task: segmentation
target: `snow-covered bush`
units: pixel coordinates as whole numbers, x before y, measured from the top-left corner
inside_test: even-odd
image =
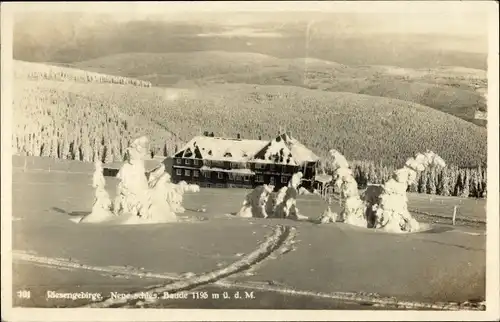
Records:
[[[301,172],[299,172],[293,175],[287,187],[283,187],[276,193],[272,193],[274,186],[265,184],[257,187],[250,192],[246,197],[240,210],[236,215],[240,217],[273,218],[286,218],[298,220],[307,218],[299,213],[299,211],[296,206],[296,198],[299,193],[297,188],[300,184],[303,176]]]
[[[377,228],[392,232],[411,232],[418,231],[420,227],[419,223],[413,218],[407,208],[407,200],[406,190],[411,183],[414,183],[417,177],[417,172],[421,172],[430,167],[445,167],[446,165],[443,159],[430,150],[426,152],[418,154],[414,157],[407,160],[404,167],[395,171],[390,179],[381,188],[372,189],[370,193],[365,193],[365,199],[369,202],[370,216],[369,221],[373,223],[374,228]]]
[[[104,180],[102,165],[100,161],[95,161],[95,171],[93,175],[93,181],[92,185],[95,190],[95,198],[91,213],[83,218],[78,222],[93,223],[97,223],[107,221],[113,217],[113,213],[111,212],[112,206],[111,201],[109,195],[105,189],[105,178]]]
[[[154,186],[159,177],[163,175],[165,172],[165,167],[163,163],[161,163],[156,169],[149,174],[148,183],[148,184],[150,188]]]
[[[343,222],[358,226],[367,227],[367,223],[365,215],[365,204],[361,199],[359,195],[357,183],[354,178],[353,174],[345,157],[339,152],[332,148],[329,152],[330,156],[326,161],[326,163],[333,172],[333,179],[336,185],[340,190],[340,195],[341,213],[336,218],[337,221]]]
[[[279,190],[275,200],[273,204],[273,217],[280,218],[286,218],[291,219],[298,220],[309,219],[305,216],[301,215],[299,210],[296,205],[296,199],[299,194],[298,187],[302,180],[303,175],[302,172],[296,172],[292,177],[288,184],[288,187],[284,187]]]
[[[105,185],[105,179],[103,175],[103,171],[102,164],[100,160],[96,160],[94,163],[95,167],[95,172],[94,170],[92,186],[94,188],[100,187],[98,186],[104,187]]]
[[[157,168],[150,176],[148,181],[145,174],[144,160],[148,151],[147,147],[148,141],[147,137],[139,137],[127,149],[127,159],[121,168],[117,176],[119,181],[117,187],[117,195],[112,206],[104,188],[102,176],[102,167],[100,162],[96,162],[96,172],[93,178],[93,184],[96,188],[96,194],[97,200],[90,215],[82,219],[82,222],[96,222],[99,214],[102,218],[104,214],[122,216],[126,219],[121,223],[126,224],[157,223],[172,222],[177,220],[175,212],[184,210],[181,205],[183,189],[170,182],[170,175],[164,171],[163,165]]]
[[[309,195],[312,193],[306,189],[307,188],[301,187],[297,190],[299,191],[299,195]]]
[[[195,193],[200,191],[200,189],[199,185],[195,184],[189,184],[185,181],[181,181],[177,184],[180,189],[181,189],[183,193],[186,192],[193,192]]]
[[[237,213],[236,216],[240,217],[249,218],[255,217],[256,218],[267,218],[268,216],[267,209],[266,209],[269,197],[274,188],[273,186],[264,184],[255,188],[251,192],[247,194],[241,208]]]
[[[188,189],[189,192],[191,192],[195,193],[200,192],[200,188],[199,185],[195,184],[189,184]]]
[[[339,215],[335,212],[332,212],[329,206],[327,208],[323,213],[318,220],[318,222],[322,224],[329,223],[337,222],[338,216]]]

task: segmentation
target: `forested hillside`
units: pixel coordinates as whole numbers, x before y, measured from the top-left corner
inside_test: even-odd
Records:
[[[401,164],[410,154],[427,149],[435,150],[449,162],[458,166],[471,167],[486,164],[486,130],[452,116],[420,105],[398,100],[356,94],[322,92],[287,86],[271,86],[235,85],[213,86],[196,89],[184,89],[148,88],[126,85],[48,81],[33,81],[16,77],[14,100],[14,113],[19,136],[40,132],[43,127],[52,127],[54,131],[67,131],[69,135],[76,135],[70,124],[82,127],[89,122],[89,132],[116,145],[129,135],[142,132],[151,136],[156,150],[163,149],[165,141],[172,146],[206,130],[212,131],[221,136],[235,136],[271,138],[277,135],[280,127],[290,130],[298,139],[321,155],[334,146],[351,159],[379,161],[388,164]],[[41,124],[34,129],[24,130],[34,124]],[[120,151],[119,146],[114,146],[113,151]],[[53,143],[40,142],[45,145]]]
[[[424,173],[414,191],[443,194],[481,196],[485,189],[486,141],[486,130],[460,119],[427,107],[405,101],[350,93],[335,93],[311,90],[293,86],[259,86],[244,84],[213,85],[201,88],[167,88],[134,86],[134,79],[127,79],[127,84],[114,83],[103,75],[104,82],[99,78],[75,78],[71,75],[85,75],[67,68],[48,68],[44,70],[42,65],[20,63],[21,69],[14,72],[13,145],[15,152],[21,154],[87,161],[99,159],[105,162],[122,159],[131,139],[140,135],[151,137],[151,152],[156,155],[171,155],[187,140],[205,131],[214,132],[217,136],[252,138],[270,139],[277,135],[280,129],[284,129],[323,157],[331,147],[339,150],[354,162],[358,182],[362,185],[367,182],[378,183],[386,179],[393,169],[402,165],[409,155],[430,149],[441,155],[450,166],[445,173]],[[45,76],[33,78],[36,72]]]
[[[485,126],[486,120],[476,119],[476,111],[484,112],[488,109],[484,92],[487,87],[487,71],[453,66],[415,69],[390,66],[349,66],[330,61],[310,58],[285,59],[261,54],[245,52],[234,53],[219,51],[203,51],[187,53],[131,53],[108,56],[72,64],[77,68],[109,74],[139,78],[149,82],[156,86],[176,87],[208,86],[212,84],[239,83],[262,85],[287,85],[333,92],[349,92],[404,100],[431,107],[458,117],[475,124]]]

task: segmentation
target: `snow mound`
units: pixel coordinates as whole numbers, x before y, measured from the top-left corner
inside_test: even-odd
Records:
[[[303,176],[301,172],[293,174],[288,186],[281,188],[276,194],[272,194],[274,186],[265,184],[257,187],[250,192],[246,197],[241,208],[235,215],[239,217],[250,218],[287,218],[297,220],[304,220],[309,218],[302,215],[296,206],[296,199],[299,194],[299,192],[297,188],[300,184]]]
[[[301,187],[297,190],[299,191],[299,195],[309,195],[312,193],[303,187]]]
[[[200,189],[199,185],[195,184],[188,184],[187,182],[183,181],[182,181],[178,183],[179,188],[183,191],[181,192],[191,192],[195,193],[200,191]]]
[[[332,223],[337,222],[338,215],[336,212],[332,212],[329,206],[327,208],[320,217],[319,216],[318,222],[322,224],[328,223]]]
[[[360,198],[356,181],[345,157],[339,152],[333,149],[330,152],[330,157],[326,162],[333,171],[333,176],[335,183],[340,189],[340,202],[342,210],[339,215],[332,213],[329,207],[320,217],[318,223],[327,223],[337,221],[359,227],[372,228],[394,233],[404,233],[421,231],[422,227],[411,215],[407,208],[408,199],[406,193],[409,184],[415,181],[418,173],[429,167],[446,167],[445,161],[432,151],[417,154],[413,157],[408,159],[403,167],[393,172],[392,177],[382,185],[369,185]]]
[[[95,198],[91,213],[86,216],[78,218],[72,218],[72,221],[78,223],[98,223],[105,222],[110,220],[114,217],[112,211],[111,212],[112,206],[111,201],[109,195],[105,189],[105,180],[103,174],[102,164],[99,160],[95,162],[95,171],[93,175],[93,180],[92,185],[95,189]]]
[[[273,186],[265,184],[257,187],[247,194],[240,210],[236,214],[236,216],[246,218],[268,218],[267,205],[269,197],[274,188]]]
[[[407,160],[404,167],[395,171],[392,176],[381,188],[375,189],[371,188],[371,195],[366,195],[369,202],[370,216],[370,221],[373,222],[374,228],[382,229],[386,231],[397,233],[404,232],[415,232],[421,230],[420,225],[412,216],[408,210],[407,205],[408,201],[406,191],[409,185],[415,182],[418,173],[430,167],[446,167],[445,161],[431,150],[424,153],[419,153]]]
[[[93,177],[93,185],[95,189],[96,199],[91,213],[79,220],[75,219],[74,222],[83,223],[93,223],[112,222],[116,224],[143,224],[166,223],[179,221],[176,214],[184,212],[182,205],[184,191],[199,192],[199,186],[182,182],[178,185],[172,183],[170,175],[166,172],[162,164],[147,178],[145,174],[144,160],[149,150],[147,146],[149,141],[146,137],[139,137],[127,149],[127,160],[123,165],[118,173],[117,196],[112,203],[104,187],[104,179],[102,175],[102,167],[100,162],[96,162],[96,170]]]

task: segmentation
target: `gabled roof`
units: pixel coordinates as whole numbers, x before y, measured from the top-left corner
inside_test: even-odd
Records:
[[[257,151],[261,150],[267,143],[267,141],[257,140],[235,139],[230,139],[217,137],[197,136],[192,139],[175,155],[176,157],[195,158],[210,160],[221,160],[237,162],[244,162],[253,157]]]
[[[301,143],[285,132],[269,142],[263,149],[256,153],[256,154],[252,161],[270,163],[276,163],[294,165],[301,165],[307,162],[319,161],[319,157]]]
[[[313,162],[319,160],[319,157],[294,138],[285,133],[280,135],[271,141],[239,139],[230,139],[217,137],[197,136],[190,140],[175,156],[178,157],[238,162],[244,162],[249,161],[263,163],[274,163],[294,165],[301,165],[306,162]]]

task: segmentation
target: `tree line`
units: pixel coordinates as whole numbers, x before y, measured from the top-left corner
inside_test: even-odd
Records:
[[[104,119],[100,123],[86,122],[67,123],[65,128],[58,128],[55,123],[44,124],[38,123],[30,125],[19,125],[15,127],[12,140],[14,153],[22,155],[37,156],[92,162],[99,160],[105,163],[124,160],[126,151],[134,136],[126,120],[117,121],[108,114],[104,114]],[[486,169],[480,166],[475,168],[460,168],[452,164],[442,169],[430,168],[418,174],[416,182],[409,186],[408,191],[412,192],[446,196],[472,197],[481,198],[486,196],[486,184],[487,178]],[[351,164],[355,178],[360,188],[364,188],[368,184],[381,184],[388,180],[396,167],[368,161],[353,161]],[[180,148],[182,141],[169,140],[160,144],[153,142],[151,145],[150,156],[171,156]],[[84,117],[91,116],[86,112],[82,112]]]
[[[77,94],[70,93],[64,98],[59,97],[58,91],[35,88],[14,100],[13,119],[12,148],[16,154],[32,156],[39,156],[92,162],[99,160],[105,163],[116,161],[123,161],[128,147],[133,139],[141,135],[147,135],[151,140],[151,156],[173,154],[183,141],[164,129],[160,128],[146,118],[128,116],[115,106],[105,105],[95,101],[89,101],[81,102],[81,97]],[[44,91],[44,95],[40,95],[39,91]]]
[[[47,65],[17,61],[14,69],[15,73],[15,76],[21,78],[26,78],[30,80],[43,80],[66,81],[70,81],[84,83],[104,83],[126,85],[130,85],[140,87],[152,87],[151,82],[141,80],[127,77],[109,75],[69,68],[51,65]]]
[[[486,197],[487,177],[486,168],[480,166],[473,168],[460,168],[454,165],[448,165],[447,167],[440,169],[433,167],[417,174],[416,181],[407,188],[409,192],[446,196],[472,197],[479,198]],[[382,184],[388,180],[397,168],[393,166],[389,166],[369,161],[361,161],[357,160],[350,163],[353,170],[354,176],[360,188],[364,188],[369,184]],[[329,169],[325,169],[326,173],[331,172]]]
[[[137,135],[131,135],[131,132],[125,131],[119,128],[104,128],[101,135],[101,131],[93,132],[97,127],[83,125],[70,127],[58,131],[54,126],[48,125],[38,125],[27,127],[17,127],[13,133],[12,142],[13,153],[19,155],[47,157],[60,159],[93,162],[99,160],[104,163],[108,163],[125,160],[126,149]],[[156,156],[171,156],[179,147],[181,143],[173,141],[167,141],[160,146],[156,143],[151,144],[148,156],[152,158]]]

